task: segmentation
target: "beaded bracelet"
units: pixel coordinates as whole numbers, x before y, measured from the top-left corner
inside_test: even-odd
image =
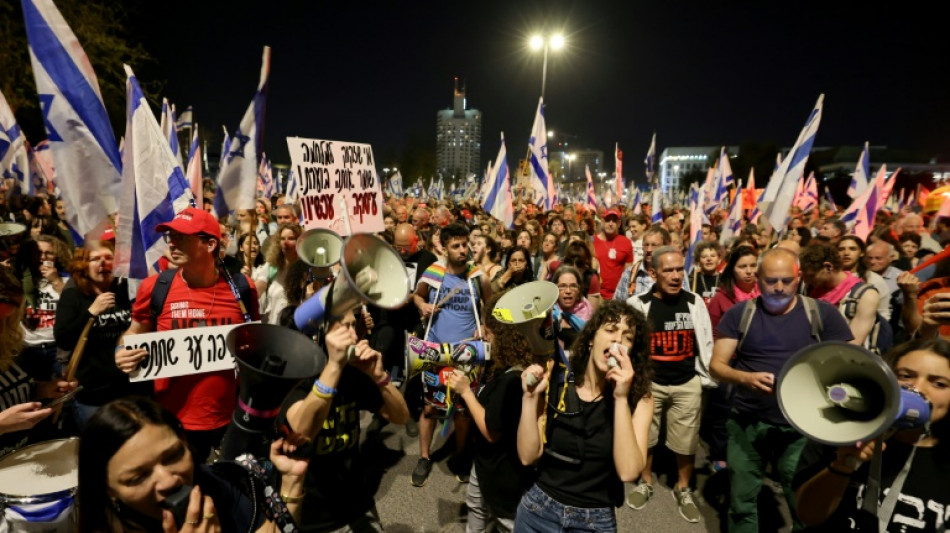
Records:
[[[387,372],[385,377],[382,379],[376,382],[376,385],[381,388],[385,387],[391,383],[391,374]]]
[[[331,387],[329,387],[320,382],[319,377],[313,381],[313,388],[327,395],[331,398],[337,395],[338,392],[341,392]],[[321,396],[318,393],[317,396]]]

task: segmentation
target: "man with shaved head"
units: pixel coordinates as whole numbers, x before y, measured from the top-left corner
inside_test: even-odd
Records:
[[[773,460],[797,531],[803,526],[797,520],[792,483],[800,455],[807,439],[789,424],[778,405],[775,393],[776,379],[786,361],[800,349],[821,341],[850,341],[853,336],[842,314],[830,304],[797,294],[802,275],[799,268],[797,255],[783,248],[775,248],[762,255],[758,271],[758,280],[761,296],[730,308],[719,322],[710,370],[715,379],[737,385],[731,414],[727,422],[728,441],[727,460],[731,474],[728,531],[741,533],[758,531],[757,500],[767,464]]]

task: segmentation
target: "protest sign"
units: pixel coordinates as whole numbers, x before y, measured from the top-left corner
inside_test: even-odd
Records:
[[[321,228],[330,229],[343,236],[359,233],[374,233],[383,231],[382,195],[370,144],[288,137],[287,142],[291,160],[291,166],[299,184],[302,223],[306,229]]]
[[[129,349],[144,348],[148,353],[139,366],[130,376],[130,381],[137,382],[231,369],[235,367],[234,356],[227,351],[225,339],[230,331],[241,324],[179,329],[125,336],[124,346]]]

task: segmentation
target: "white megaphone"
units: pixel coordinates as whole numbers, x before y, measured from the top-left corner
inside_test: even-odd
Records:
[[[541,356],[553,355],[555,348],[555,335],[551,313],[559,295],[559,291],[556,284],[545,281],[534,281],[516,287],[510,290],[496,302],[492,315],[502,323],[516,325],[528,342],[533,354]]]
[[[890,429],[904,429],[924,425],[930,418],[930,404],[917,391],[902,389],[892,371],[882,359],[861,347],[838,341],[828,341],[807,347],[794,354],[784,365],[778,378],[776,393],[779,405],[784,415],[793,427],[811,439],[830,446],[848,446],[860,441],[868,442]]]
[[[327,278],[331,275],[330,267],[340,262],[343,246],[343,241],[341,237],[330,229],[316,228],[305,232],[297,239],[297,250],[298,258],[307,264],[318,269],[317,277]]]
[[[490,343],[479,340],[469,340],[451,344],[445,343],[441,344],[409,336],[406,349],[407,357],[406,369],[410,378],[420,372],[438,367],[451,366],[466,369],[476,366],[483,366],[491,359],[490,350]]]
[[[299,306],[294,313],[295,323],[299,330],[309,335],[313,335],[328,313],[335,318],[340,318],[365,302],[384,309],[396,309],[404,304],[410,292],[410,278],[400,255],[381,238],[369,234],[356,234],[345,240],[340,260],[342,268],[335,280]]]

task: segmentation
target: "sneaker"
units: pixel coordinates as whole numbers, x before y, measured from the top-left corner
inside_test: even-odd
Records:
[[[642,510],[654,493],[654,489],[652,485],[640,480],[635,487],[631,490],[626,499],[626,504],[630,507],[636,510]]]
[[[431,459],[425,458],[420,458],[411,475],[411,484],[417,487],[421,487],[425,485],[432,469],[432,463]]]
[[[417,437],[419,434],[418,422],[414,419],[410,417],[407,421],[405,425],[405,431],[407,436],[413,438]]]
[[[687,487],[682,489],[673,487],[673,495],[677,503],[679,514],[686,520],[691,523],[696,523],[700,521],[701,514],[693,499],[693,495],[691,489]]]

